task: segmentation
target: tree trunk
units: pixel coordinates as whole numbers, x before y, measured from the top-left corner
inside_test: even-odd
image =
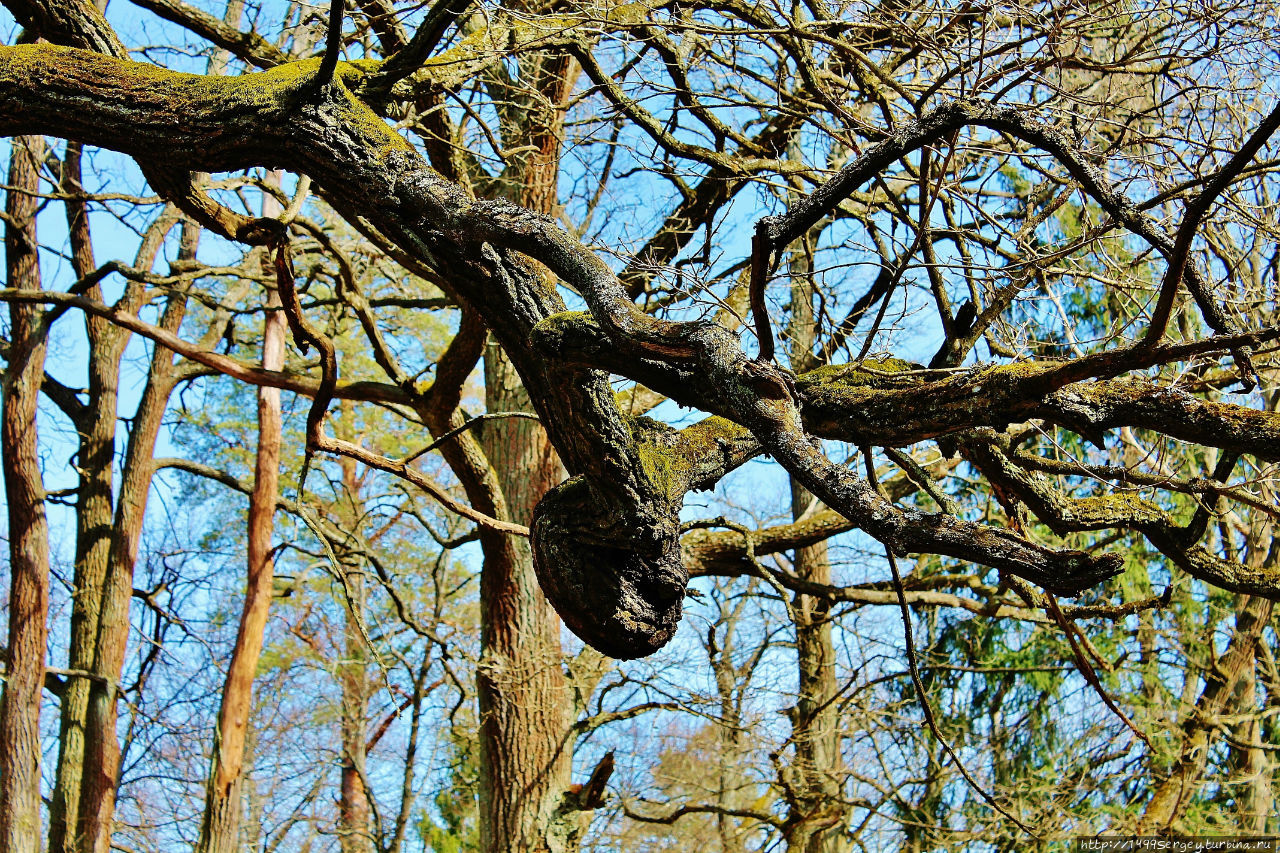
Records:
[[[104,318],[84,314],[89,349],[87,403],[74,420],[79,435],[78,462],[79,482],[76,507],[76,547],[68,667],[80,671],[94,671],[105,580],[109,564],[114,516],[113,485],[120,362],[129,333]],[[56,781],[50,809],[49,851],[69,853],[78,849],[81,790],[83,781],[88,711],[91,683],[83,678],[69,678],[61,702],[59,750]],[[66,204],[74,273],[81,279],[95,269],[85,203],[73,197]],[[69,193],[81,192],[81,145],[68,143],[63,161],[62,190]],[[102,301],[101,287],[96,284],[85,293],[90,299]]]
[[[1241,596],[1235,626],[1227,648],[1205,674],[1204,686],[1194,708],[1184,719],[1181,753],[1168,775],[1157,787],[1137,827],[1139,834],[1171,830],[1185,811],[1195,793],[1205,769],[1220,715],[1240,708],[1239,693],[1249,695],[1249,706],[1241,710],[1247,715],[1256,715],[1251,688],[1259,642],[1271,619],[1274,602],[1257,596]],[[1273,538],[1274,525],[1263,513],[1250,514],[1250,526],[1246,543],[1246,564],[1252,568],[1275,568],[1280,561],[1280,544]],[[1264,773],[1258,772],[1256,778],[1260,784]],[[1248,741],[1257,742],[1256,731]],[[1251,766],[1256,760],[1246,755]],[[1272,497],[1269,488],[1263,496]],[[1270,799],[1268,779],[1266,797]]]
[[[828,600],[798,593],[794,600],[798,687],[797,702],[790,715],[795,753],[793,782],[795,801],[800,807],[789,816],[785,833],[788,849],[794,853],[838,853],[843,847],[839,836],[843,814],[839,781],[836,772],[841,757],[836,702],[835,658]],[[812,275],[811,246],[804,240],[788,256],[792,285],[788,333],[791,365],[798,373],[816,369],[820,364],[813,354],[815,329],[813,305],[816,290]],[[809,583],[832,585],[832,575],[826,542],[797,549],[793,556],[796,575]],[[815,499],[793,476],[791,483],[792,518],[799,520]]]
[[[1239,684],[1237,702],[1242,720],[1231,728],[1236,743],[1232,744],[1233,787],[1241,833],[1262,835],[1266,830],[1266,821],[1273,807],[1272,768],[1261,745],[1263,736],[1257,700],[1255,658],[1246,667]],[[1258,643],[1266,641],[1260,637]]]
[[[746,806],[744,792],[749,790],[743,763],[748,754],[744,742],[745,731],[741,711],[744,680],[751,677],[751,671],[741,672],[734,665],[733,654],[738,623],[738,614],[722,604],[719,622],[724,624],[723,639],[718,641],[715,623],[709,630],[707,640],[709,662],[715,677],[719,704],[719,720],[716,726],[718,775],[716,790],[716,805],[719,810],[715,815],[721,853],[744,853],[746,847],[742,823],[730,813]]]
[[[248,574],[243,608],[218,715],[204,817],[198,849],[202,853],[234,853],[238,851],[245,739],[251,711],[253,678],[260,658],[273,584],[271,540],[278,489],[282,421],[279,389],[262,386],[258,390],[258,444],[255,469],[255,482],[248,515]],[[268,298],[264,326],[262,363],[265,370],[282,370],[284,362],[285,318],[279,308],[279,296],[272,290]]]
[[[482,853],[566,853],[577,849],[582,817],[566,802],[572,764],[572,697],[561,660],[560,620],[538,586],[528,540],[509,537],[500,548],[486,549],[482,573],[481,660],[477,675],[480,722],[479,821]],[[579,69],[568,55],[540,54],[522,61],[522,82],[538,92],[533,99],[525,88],[515,87],[510,93],[511,112],[503,116],[504,133],[529,142],[526,152],[512,158],[498,185],[502,195],[530,209],[553,215],[558,205],[558,183],[565,100]],[[564,470],[541,425],[526,419],[505,419],[486,423],[480,440],[505,498],[510,521],[529,525],[534,507],[545,492],[564,479]],[[510,358],[491,340],[484,357],[487,411],[534,411]]]
[[[122,672],[129,632],[134,569],[153,472],[152,461],[156,439],[176,377],[172,352],[157,345],[153,352],[148,378],[129,436],[116,505],[110,557],[102,591],[102,601],[96,636],[85,726],[85,748],[79,811],[79,850],[106,853],[110,850],[110,832],[121,758],[116,729],[118,699],[115,687]],[[185,297],[176,293],[169,298],[159,325],[175,333],[185,314]],[[194,256],[199,227],[186,225],[179,256]]]
[[[259,730],[251,722],[246,733],[243,769],[243,793],[245,812],[241,826],[241,850],[245,853],[258,853],[262,848],[264,802],[253,773],[257,752]]]
[[[1274,803],[1272,768],[1265,749],[1251,745],[1263,743],[1262,711],[1257,704],[1257,645],[1267,642],[1261,634],[1255,642],[1254,653],[1244,665],[1239,684],[1236,703],[1241,721],[1232,728],[1237,745],[1232,746],[1237,810],[1242,832],[1264,834]],[[1253,512],[1248,517],[1250,526],[1247,545],[1249,563],[1258,567],[1275,567],[1280,554],[1274,540],[1275,524],[1265,513]],[[1264,483],[1259,486],[1261,498],[1274,505],[1277,497],[1273,488]]]
[[[798,685],[798,698],[790,716],[796,753],[793,777],[799,812],[791,816],[786,833],[788,849],[797,853],[835,853],[843,848],[840,838],[841,821],[843,814],[837,770],[840,758],[838,721],[834,699],[836,695],[835,658],[828,602],[820,597],[797,594],[794,600]],[[827,544],[823,543],[798,549],[793,556],[796,575],[808,582],[830,585],[832,580]],[[792,517],[799,519],[812,500],[812,495],[792,479]]]
[[[8,650],[3,695],[0,699],[0,848],[13,853],[37,853],[41,848],[40,745],[39,712],[44,684],[49,598],[49,551],[43,483],[39,465],[36,414],[47,344],[39,322],[42,312],[39,306],[10,303],[11,341],[3,385],[3,405],[0,444],[8,512],[10,571]],[[43,137],[18,137],[12,141],[6,204],[6,259],[8,287],[28,289],[41,288],[35,221],[40,201],[29,193],[39,190],[38,171],[45,154]]]
[[[63,700],[58,774],[51,811],[50,853],[108,853],[121,760],[116,728],[118,706],[113,685],[121,675],[127,649],[134,569],[153,474],[152,461],[156,439],[176,377],[172,353],[156,345],[147,382],[130,431],[119,492],[111,515],[111,476],[114,462],[119,366],[129,334],[105,320],[85,315],[90,346],[89,400],[80,432],[82,464],[86,472],[77,507],[77,558],[69,666],[93,671],[101,680],[79,685],[69,681],[68,700]],[[70,198],[67,207],[75,270],[80,277],[94,267],[85,203]],[[171,225],[158,222],[143,240],[134,266],[150,270]],[[178,254],[179,262],[194,262],[201,232],[199,225],[184,221]],[[80,190],[80,144],[70,143],[64,165],[64,191]],[[160,325],[176,333],[185,315],[185,296],[170,295]],[[121,302],[136,311],[143,288],[131,281]],[[218,74],[225,63],[225,51],[214,51],[207,71]],[[243,0],[228,0],[227,16],[238,23]],[[96,286],[86,295],[101,299],[101,290]],[[105,0],[95,0],[99,11],[105,10]]]
[[[366,740],[369,693],[366,649],[362,633],[366,596],[364,573],[357,563],[343,565],[347,599],[344,611],[344,649],[338,672],[341,694],[341,711],[340,736],[342,749],[339,812],[339,837],[342,853],[369,853],[373,848],[370,826],[370,792],[365,788]],[[360,485],[356,476],[356,461],[343,456],[340,461],[345,495],[350,502],[346,523],[353,531],[360,518]],[[356,441],[354,430],[354,405],[349,401],[341,401],[342,417],[338,428],[347,434],[341,436],[349,441]]]
[[[339,669],[342,697],[341,722],[341,739],[342,743],[339,836],[342,853],[368,853],[373,849],[370,828],[370,795],[365,786],[367,713],[368,695],[366,651],[360,627],[364,617],[365,586],[363,572],[356,566],[346,573],[346,586],[349,599],[344,626],[345,651]]]
[[[571,831],[561,832],[551,824],[568,785],[571,766],[570,695],[561,663],[560,621],[539,589],[527,540],[508,538],[503,550],[486,551],[482,570],[481,661],[476,675],[480,714],[480,753],[479,818],[482,853],[558,853],[576,847]],[[528,525],[540,495],[562,478],[560,464],[541,427],[528,419],[506,419],[486,424],[481,441],[506,498],[511,521]],[[496,345],[491,345],[485,355],[486,403],[489,411],[531,411],[531,406],[511,363]]]

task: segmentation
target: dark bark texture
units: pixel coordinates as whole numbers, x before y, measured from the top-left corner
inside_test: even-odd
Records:
[[[39,306],[10,304],[10,352],[3,382],[3,410],[0,414],[0,444],[8,517],[10,589],[9,600],[8,646],[3,693],[0,697],[0,847],[13,853],[39,853],[43,836],[40,808],[41,756],[39,715],[44,684],[49,592],[49,553],[44,490],[38,451],[36,413],[44,366],[46,342]],[[13,140],[8,173],[5,238],[7,278],[11,285],[32,289],[41,288],[35,215],[38,209],[39,169],[46,148],[40,136]]]

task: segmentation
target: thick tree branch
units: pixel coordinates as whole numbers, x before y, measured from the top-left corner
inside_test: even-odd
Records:
[[[57,44],[70,45],[122,60],[127,58],[128,52],[97,7],[86,0],[67,0],[63,3],[46,0],[13,0],[6,4],[17,18],[32,31]],[[216,202],[199,187],[191,173],[181,168],[168,168],[166,164],[158,162],[152,151],[139,157],[139,165],[151,186],[203,225],[225,237],[251,243],[257,242],[252,227],[255,218],[240,214]]]
[[[795,385],[806,431],[816,436],[864,445],[901,447],[982,426],[998,428],[1038,418],[1060,424],[1100,443],[1104,430],[1125,426],[1147,427],[1179,439],[1244,452],[1269,461],[1280,455],[1280,416],[1237,405],[1205,401],[1191,394],[1144,379],[1105,379],[1125,371],[1172,363],[1280,338],[1280,329],[1270,329],[1176,345],[1105,352],[1067,362],[1033,362],[950,371],[919,371],[900,359],[866,360],[860,364],[829,366],[796,377]],[[625,375],[681,403],[732,417],[720,389],[700,379],[698,370],[683,365],[621,355],[589,316],[568,313],[545,320],[536,330],[538,346],[555,357],[592,364]]]

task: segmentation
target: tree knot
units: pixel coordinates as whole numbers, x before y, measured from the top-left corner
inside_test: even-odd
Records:
[[[621,507],[598,493],[583,477],[572,478],[548,492],[536,507],[530,531],[535,571],[544,594],[571,630],[588,644],[607,655],[624,660],[642,657],[657,651],[673,637],[678,626],[688,574],[682,564],[679,542],[678,506]]]

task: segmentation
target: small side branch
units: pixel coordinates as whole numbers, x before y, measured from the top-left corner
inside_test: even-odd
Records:
[[[1244,144],[1216,174],[1188,206],[1183,220],[1176,233],[1173,248],[1167,259],[1168,266],[1148,332],[1142,343],[1146,346],[1154,346],[1162,339],[1172,312],[1174,300],[1187,268],[1191,245],[1201,222],[1216,199],[1249,165],[1260,150],[1280,127],[1280,105],[1277,105]],[[1217,329],[1222,333],[1229,330]]]
[[[325,52],[315,78],[314,85],[314,92],[318,95],[332,80],[334,75],[341,50],[342,28],[345,9],[345,0],[332,0],[329,17]]]
[[[772,267],[775,246],[769,236],[770,222],[766,219],[757,224],[752,243],[750,286],[750,305],[759,343],[759,357],[761,361],[772,362],[775,357],[775,346],[765,298],[765,290]]]

